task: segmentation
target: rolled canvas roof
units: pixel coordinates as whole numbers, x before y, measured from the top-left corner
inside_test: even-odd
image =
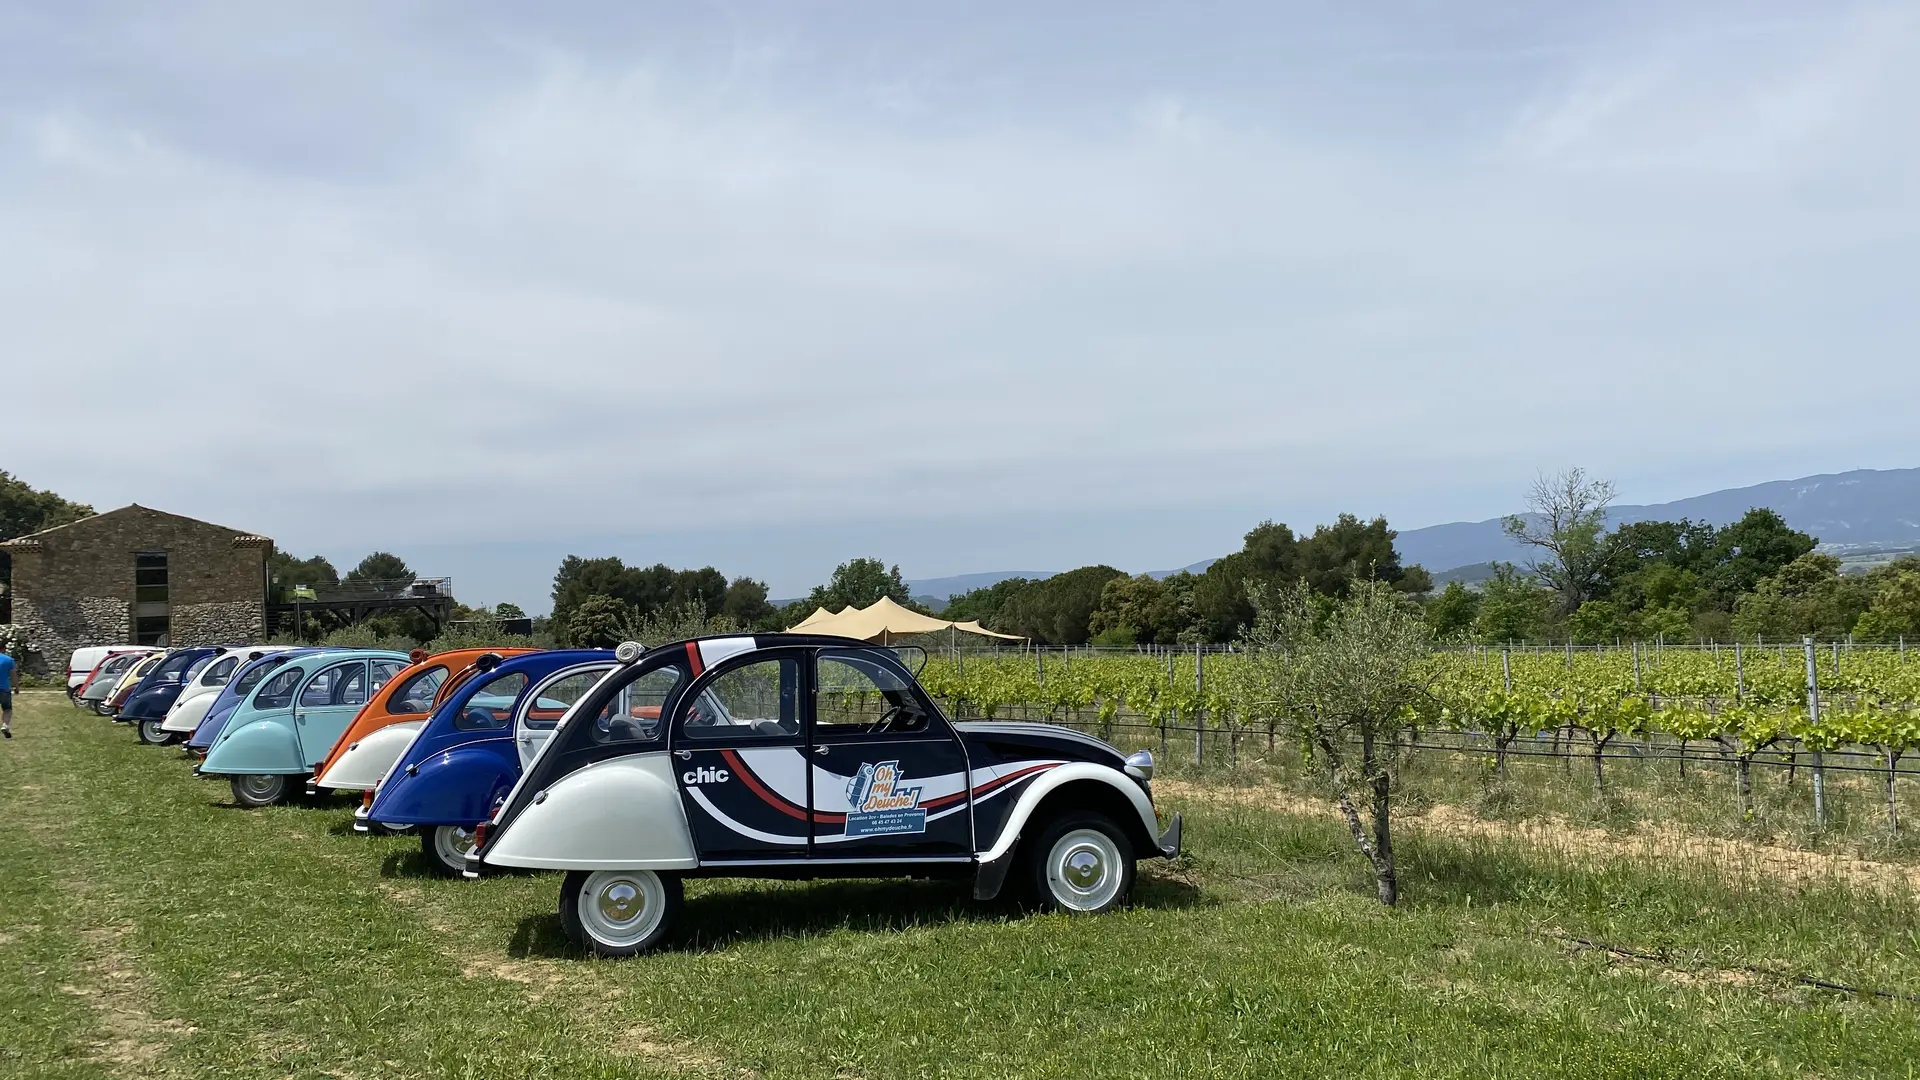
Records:
[[[826,634],[882,643],[903,636],[953,630],[1003,640],[1023,640],[1017,636],[1001,634],[985,629],[976,621],[960,622],[936,619],[907,609],[888,598],[883,597],[867,608],[848,608],[838,613],[832,613],[821,607],[805,620],[791,628],[791,632]]]

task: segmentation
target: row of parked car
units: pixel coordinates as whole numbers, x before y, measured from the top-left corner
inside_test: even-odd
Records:
[[[1028,723],[951,722],[924,691],[900,651],[838,637],[779,634],[696,639],[650,649],[632,641],[615,650],[462,650],[438,653],[269,646],[102,650],[69,665],[73,701],[134,725],[145,744],[185,743],[199,776],[227,780],[235,803],[248,808],[342,792],[357,794],[356,831],[418,832],[427,865],[469,879],[498,868],[563,869],[560,921],[582,947],[604,956],[650,950],[669,934],[681,909],[681,879],[691,876],[827,877],[970,876],[976,897],[989,900],[1010,886],[1046,906],[1090,914],[1121,904],[1133,884],[1137,858],[1176,855],[1182,830],[1178,815],[1162,830],[1151,801],[1152,759],[1063,728]]]

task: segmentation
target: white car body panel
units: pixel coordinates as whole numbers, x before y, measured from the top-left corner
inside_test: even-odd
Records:
[[[215,684],[207,684],[202,676],[198,676],[181,693],[161,723],[164,731],[191,733],[204,718],[213,703],[234,675],[247,664],[254,654],[264,655],[285,650],[293,646],[274,645],[270,646],[247,646],[231,649],[212,658],[209,667],[228,657],[237,657],[237,662],[228,677]]]
[[[316,783],[317,787],[361,791],[375,789],[399,760],[425,726],[425,719],[395,723],[379,729],[349,746],[346,752]]]
[[[665,750],[623,756],[592,764],[566,775],[518,813],[504,831],[487,843],[485,861],[491,865],[533,868],[609,870],[616,869],[693,870],[698,863],[670,755]]]
[[[1126,796],[1139,814],[1149,836],[1158,836],[1160,830],[1154,810],[1144,790],[1111,768],[1087,762],[1074,762],[1050,769],[1028,785],[1013,809],[993,846],[978,856],[980,862],[990,862],[1007,855],[1018,841],[1025,824],[1042,799],[1049,793],[1065,784],[1083,780],[1093,780],[1106,784]]]

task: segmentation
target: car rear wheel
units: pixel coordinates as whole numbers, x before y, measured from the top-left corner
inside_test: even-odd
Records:
[[[147,745],[158,746],[166,745],[174,740],[175,736],[173,732],[166,731],[163,726],[163,719],[145,719],[138,724],[138,734],[141,741]]]
[[[284,800],[288,787],[288,776],[273,774],[250,774],[232,776],[231,787],[235,803],[243,807],[258,808],[272,805]]]
[[[460,877],[465,869],[467,853],[473,849],[475,840],[473,829],[468,827],[443,825],[425,830],[421,835],[422,852],[426,860],[435,871],[447,876]],[[387,830],[391,828],[374,822],[374,828]]]
[[[625,957],[647,952],[664,940],[678,921],[684,901],[680,877],[648,870],[616,870],[612,871],[570,871],[563,882],[560,909],[561,922],[569,937],[586,950],[601,957]]]
[[[1095,914],[1109,911],[1126,900],[1135,879],[1135,851],[1123,830],[1106,815],[1089,811],[1066,814],[1041,831],[1029,851],[1028,875],[1034,896],[1047,908],[1074,914]]]

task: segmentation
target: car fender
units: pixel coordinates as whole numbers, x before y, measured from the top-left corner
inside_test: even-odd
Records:
[[[425,719],[395,723],[378,729],[349,745],[339,758],[316,783],[317,787],[364,791],[376,788],[413,742],[417,734],[425,725]]]
[[[1124,774],[1107,766],[1083,762],[1065,764],[1049,770],[1027,786],[1020,796],[993,845],[978,856],[980,863],[993,862],[1006,856],[1018,841],[1027,821],[1047,795],[1066,784],[1090,780],[1106,784],[1124,796],[1139,815],[1145,834],[1150,837],[1158,834],[1159,826],[1151,803],[1145,791]]]
[[[627,755],[596,763],[569,773],[532,799],[484,848],[482,862],[490,865],[536,868],[685,870],[699,865],[671,760],[665,751]]]
[[[119,718],[126,720],[137,720],[160,719],[164,716],[177,697],[178,687],[172,684],[165,684],[135,692],[121,706]]]
[[[489,739],[482,742],[458,746],[433,755],[404,770],[393,772],[380,787],[368,816],[382,823],[416,825],[473,825],[489,819],[497,800],[511,788],[518,775],[518,755],[511,739]]]
[[[301,759],[297,738],[288,716],[278,715],[260,718],[237,729],[229,725],[199,767],[199,772],[219,774],[276,774],[301,773],[307,766]]]
[[[172,732],[193,732],[206,715],[217,695],[203,694],[179,702],[170,710],[162,724],[164,730]]]

